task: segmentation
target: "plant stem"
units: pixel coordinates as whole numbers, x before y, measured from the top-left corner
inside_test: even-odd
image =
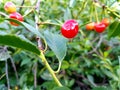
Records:
[[[95,4],[94,3],[95,15],[96,21],[99,22],[98,16]]]
[[[61,66],[61,62],[59,60],[59,65],[57,70],[53,72],[58,73],[60,70]]]
[[[0,78],[0,81],[6,74],[5,72]]]
[[[87,4],[87,1],[85,0],[82,5],[80,11],[78,13],[77,19],[78,17],[85,8]]]
[[[6,74],[7,84],[8,90],[10,90],[10,86],[8,73],[8,67],[7,60],[5,60],[5,70]]]
[[[112,13],[117,17],[120,18],[120,14],[119,16],[117,13],[114,13],[116,12],[110,9],[111,8],[106,7],[106,9]]]
[[[54,72],[48,63],[42,51],[41,50],[41,55],[39,57],[41,58],[45,65],[47,69],[48,69],[54,80],[57,84],[58,86],[62,87],[62,85],[56,76]]]
[[[33,69],[34,77],[34,86],[36,90],[37,86],[37,62],[35,62],[34,65],[34,71]]]
[[[59,24],[48,22],[39,22],[38,25],[42,25],[46,24],[58,26],[62,26]]]

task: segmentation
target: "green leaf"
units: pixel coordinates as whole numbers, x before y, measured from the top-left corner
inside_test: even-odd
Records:
[[[67,61],[63,61],[62,64],[61,68],[64,69],[68,69],[70,65],[69,64]]]
[[[53,89],[51,90],[71,90],[69,88],[65,87],[57,87]]]
[[[0,44],[3,45],[13,46],[14,47],[23,49],[34,53],[39,55],[40,53],[39,49],[32,43],[29,41],[25,39],[19,37],[15,35],[9,34],[1,34],[0,32]]]
[[[44,33],[46,41],[47,41],[47,43],[54,53],[60,62],[61,61],[64,59],[64,58],[66,54],[67,49],[66,42],[67,40],[61,36],[57,34],[54,34],[48,31],[45,31]]]
[[[64,13],[64,19],[65,21],[71,19],[72,19],[71,10],[68,8],[67,8]]]
[[[119,27],[120,29],[120,21],[119,20],[115,20],[109,27],[108,36],[109,38],[114,37],[118,35],[120,35],[119,30],[120,32]]]
[[[96,86],[94,82],[94,78],[90,75],[87,75],[87,77],[90,83],[94,86]]]
[[[13,19],[5,19],[11,21],[23,26],[34,34],[40,37],[43,37],[41,33],[35,28],[29,24],[24,22],[21,22],[17,20]]]
[[[69,4],[70,5],[68,6],[73,8],[76,3],[76,0],[70,0]]]
[[[99,87],[95,87],[91,90],[110,90],[104,86],[97,86]]]

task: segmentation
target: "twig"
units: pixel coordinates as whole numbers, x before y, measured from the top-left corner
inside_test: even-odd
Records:
[[[35,6],[17,6],[15,7],[24,8],[35,8]]]
[[[18,75],[15,64],[11,56],[10,57],[10,61],[11,59],[12,66],[14,70],[15,74],[17,80],[16,80],[18,84],[19,79],[18,81]]]
[[[9,78],[8,73],[8,67],[7,60],[5,60],[5,71],[6,75],[7,83],[8,90],[10,90]]]
[[[101,44],[103,40],[103,35],[101,33],[99,37],[100,38],[97,45],[95,46],[97,47],[93,47],[91,44],[91,46],[93,50],[88,53],[89,54],[93,53],[94,52],[98,55],[99,55],[100,58],[101,56],[97,50],[99,46],[100,47]]]
[[[21,4],[21,8],[20,6],[19,11],[20,13],[22,9],[22,7],[24,4],[25,0],[23,0]]]
[[[11,60],[12,66],[14,70],[17,81],[18,84],[18,76],[16,68],[14,61],[8,52],[8,50],[6,46],[4,48],[5,52],[9,55],[9,59]]]
[[[34,67],[34,87],[36,90],[37,86],[37,62],[35,62]],[[36,7],[35,8],[37,13],[39,14],[40,2],[40,0],[38,0],[36,4]],[[39,37],[37,37],[38,44],[39,46],[38,47],[42,49],[43,48],[42,45],[41,38]],[[36,14],[35,17],[36,28],[38,31],[38,24],[37,23],[39,22],[39,18]]]
[[[6,74],[5,72],[0,78],[0,81]]]
[[[33,68],[34,78],[34,87],[36,90],[37,86],[37,63],[36,61],[33,67],[35,68]]]
[[[94,0],[92,1],[96,3],[104,9],[105,9],[115,15],[116,17],[120,18],[120,15],[118,14],[114,11],[109,8],[109,7],[102,3],[98,0]],[[96,6],[97,6],[97,5],[96,4]]]

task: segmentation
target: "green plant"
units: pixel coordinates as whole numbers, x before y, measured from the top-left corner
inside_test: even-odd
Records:
[[[119,8],[119,2],[111,0],[86,0],[26,0],[19,0],[15,1],[11,0],[16,6],[17,11],[21,14],[24,19],[22,22],[13,18],[9,18],[9,15],[5,12],[4,7],[5,3],[9,0],[1,0],[0,3],[0,90],[5,89],[10,89],[33,90],[70,90],[68,89],[75,90],[98,90],[96,89],[102,90],[106,89],[111,90],[120,90],[120,79],[119,74],[120,66],[119,62],[120,46],[119,48],[120,42],[119,43],[120,38],[119,35],[120,22],[119,17],[120,19]],[[100,34],[95,32],[94,31],[90,32],[86,30],[86,25],[92,22],[99,22],[103,25],[102,21],[105,17],[112,18],[109,23],[108,27],[102,27],[102,32],[100,28],[99,29]],[[63,25],[69,20],[71,20],[78,24],[76,26],[77,28],[77,32],[74,32],[68,36],[66,32],[64,33],[68,39],[62,34],[61,30]],[[14,22],[20,26],[15,27],[8,22]],[[70,28],[71,28],[73,24],[69,24]],[[74,27],[73,31],[76,29]],[[72,38],[75,39],[68,40]],[[78,30],[78,26],[80,27]]]

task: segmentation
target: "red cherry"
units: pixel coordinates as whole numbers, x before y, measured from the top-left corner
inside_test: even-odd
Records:
[[[106,28],[105,24],[101,23],[96,23],[94,27],[95,31],[99,33],[102,33]]]
[[[110,22],[108,18],[104,18],[101,22],[101,23],[105,24],[106,28],[110,23]]]
[[[15,13],[11,13],[9,16],[9,18],[15,19],[19,21],[23,22],[23,18],[21,14],[17,12],[13,12]],[[19,26],[20,25],[14,22],[10,22],[10,24],[15,26]]]
[[[62,25],[61,30],[62,35],[67,38],[73,38],[78,34],[78,30],[79,28],[78,24],[75,20],[71,19],[73,20],[68,20]]]
[[[93,22],[90,23],[86,25],[86,30],[94,30],[94,27],[95,23]]]

